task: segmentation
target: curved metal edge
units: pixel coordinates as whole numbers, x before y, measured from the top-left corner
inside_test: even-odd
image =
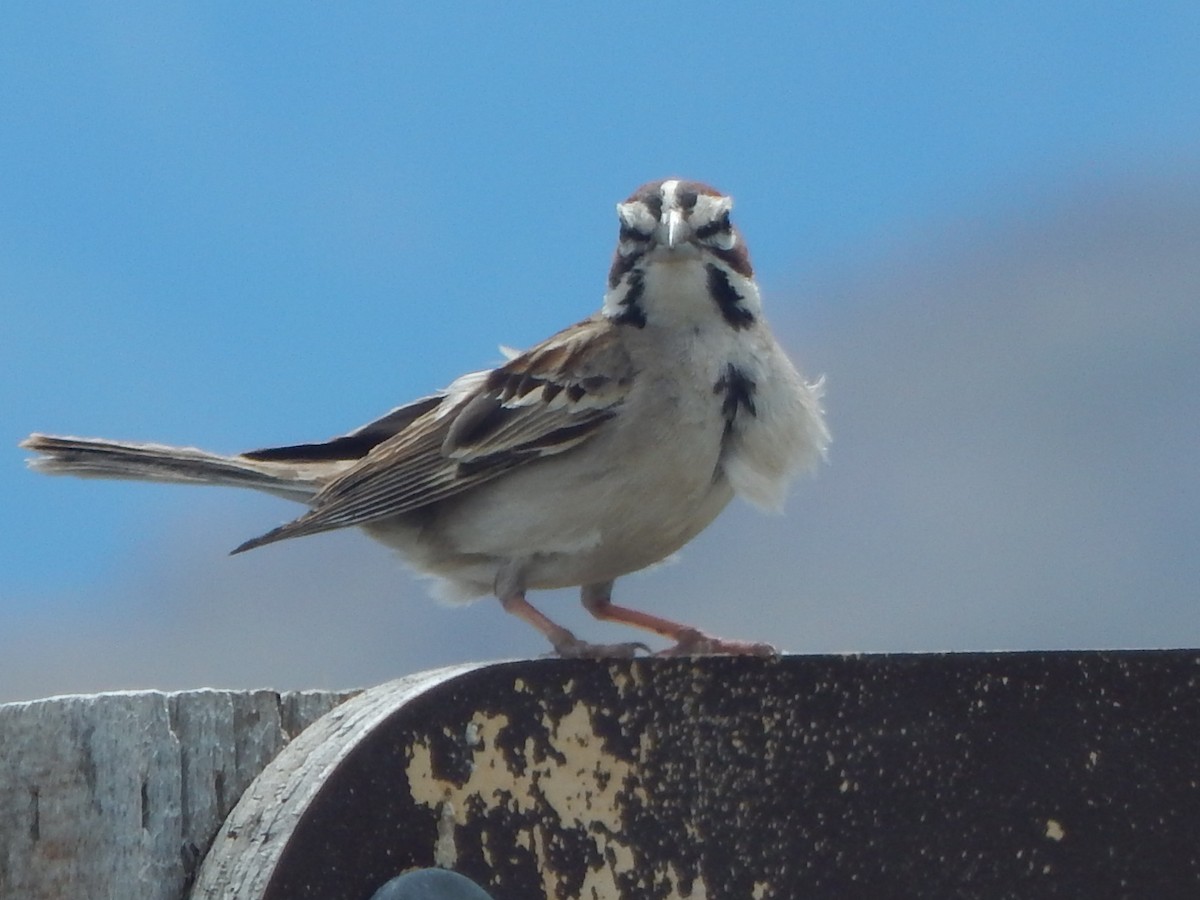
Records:
[[[485,663],[468,663],[417,673],[370,688],[333,709],[298,735],[262,772],[245,791],[217,833],[200,866],[188,898],[196,900],[260,900],[293,831],[331,771],[335,769],[377,725],[416,698],[452,680],[481,669],[503,665],[509,661]]]

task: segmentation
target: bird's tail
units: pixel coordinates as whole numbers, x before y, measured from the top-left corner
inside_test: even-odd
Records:
[[[21,447],[42,454],[29,459],[29,467],[44,473],[115,479],[232,486],[251,488],[303,502],[309,500],[325,482],[349,463],[334,461],[269,461],[250,458],[244,455],[225,456],[197,449],[148,443],[121,442],[99,439],[44,435],[34,433],[21,443]]]

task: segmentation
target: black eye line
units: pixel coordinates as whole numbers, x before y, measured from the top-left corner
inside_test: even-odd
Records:
[[[619,241],[645,241],[649,239],[650,235],[635,228],[625,223],[621,223],[619,231]]]
[[[696,229],[694,233],[698,239],[705,240],[712,237],[721,232],[730,230],[731,225],[728,211],[719,218]]]

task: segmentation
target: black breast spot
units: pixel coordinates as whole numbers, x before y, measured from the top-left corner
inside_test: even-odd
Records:
[[[714,385],[714,394],[723,395],[722,404],[722,413],[725,419],[725,429],[727,434],[732,428],[735,420],[741,410],[752,416],[757,414],[754,399],[757,383],[732,363],[728,363],[721,376]]]

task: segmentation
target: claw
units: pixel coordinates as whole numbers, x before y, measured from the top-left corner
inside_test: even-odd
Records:
[[[569,641],[563,641],[556,644],[554,652],[559,658],[570,659],[610,659],[614,658],[627,659],[634,658],[639,650],[649,654],[650,649],[646,644],[639,642],[633,642],[609,644],[595,644],[574,638]]]
[[[732,655],[770,657],[779,656],[779,650],[769,643],[725,639],[709,635],[697,629],[690,628],[680,632],[676,645],[653,655],[667,657],[717,655]]]

